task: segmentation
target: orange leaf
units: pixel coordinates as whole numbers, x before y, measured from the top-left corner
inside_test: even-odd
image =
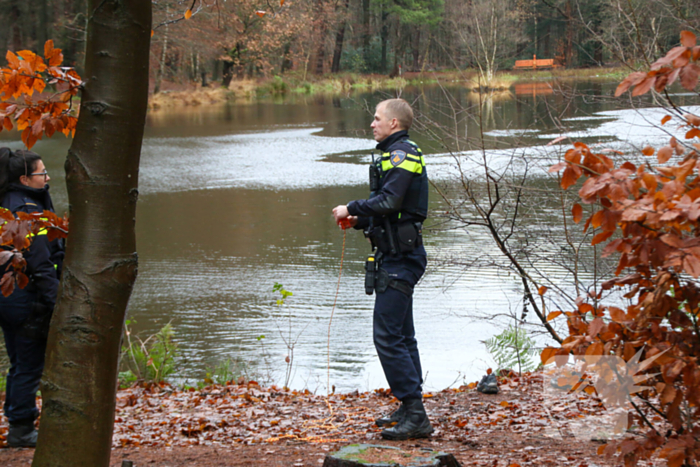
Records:
[[[548,289],[548,287],[544,286],[540,286],[538,289],[538,294],[542,296],[543,295],[545,294]]]
[[[696,44],[696,38],[695,34],[689,31],[685,30],[683,30],[680,35],[681,39],[681,44],[685,47],[694,47]]]
[[[646,146],[642,151],[642,155],[643,154],[646,156],[650,156],[654,154],[655,153],[655,149],[650,146]]]
[[[697,279],[700,275],[700,261],[695,255],[691,254],[687,254],[683,259],[683,267],[685,271],[693,277]]]
[[[192,13],[191,9],[188,8],[185,13],[184,16],[185,19],[188,20],[192,17]]]
[[[572,213],[574,222],[578,224],[582,219],[583,211],[582,207],[580,204],[576,203],[572,208]]]
[[[658,151],[657,156],[657,157],[659,164],[663,164],[667,162],[671,157],[673,154],[673,150],[674,149],[669,146],[665,146]]]
[[[541,360],[542,364],[547,364],[555,357],[557,352],[559,349],[552,347],[547,347],[542,351],[541,356]]]
[[[691,139],[695,137],[700,136],[700,129],[696,128],[693,128],[686,133],[685,138],[687,139]]]
[[[611,231],[603,231],[594,236],[591,242],[591,245],[596,245],[608,239],[615,232]]]
[[[563,313],[560,311],[553,311],[548,314],[546,320],[549,321],[551,321]]]
[[[639,96],[644,94],[648,92],[652,87],[657,77],[648,77],[645,79],[635,87],[632,93],[632,96]]]
[[[567,167],[562,177],[561,182],[561,186],[563,189],[567,189],[574,184],[575,184],[579,176],[576,172],[572,167]]]
[[[604,324],[603,320],[599,317],[597,318],[596,318],[589,324],[588,329],[588,334],[589,336],[594,337],[601,331],[604,325]]]
[[[628,321],[627,315],[626,314],[622,309],[615,307],[609,307],[609,313],[612,320],[616,322],[620,323]]]
[[[687,90],[692,91],[698,83],[698,78],[700,74],[700,66],[694,63],[692,63],[680,68],[680,73],[679,73],[681,85]]]
[[[285,0],[280,0],[280,6],[283,6],[285,2]]]
[[[589,346],[586,350],[585,355],[603,355],[604,347],[602,343],[598,342],[596,342]]]
[[[267,12],[262,10],[258,10],[254,13],[257,13],[255,14],[262,18],[266,13]]]
[[[154,34],[154,30],[152,28],[151,32],[151,36],[152,38]]]
[[[661,124],[664,125],[664,124],[672,119],[672,117],[668,115],[667,115],[663,117],[661,121]]]

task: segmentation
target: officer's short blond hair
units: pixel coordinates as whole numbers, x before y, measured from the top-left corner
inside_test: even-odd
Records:
[[[402,130],[409,130],[412,124],[413,118],[413,111],[409,103],[403,99],[398,98],[396,99],[390,99],[380,102],[377,106],[377,108],[383,107],[384,116],[389,119],[396,118]]]

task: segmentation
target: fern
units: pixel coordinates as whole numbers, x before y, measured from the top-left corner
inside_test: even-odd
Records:
[[[534,340],[530,338],[525,330],[509,325],[509,327],[501,333],[487,340],[483,341],[489,353],[496,362],[499,370],[518,369],[518,373],[522,374],[523,371],[531,371],[537,368],[538,364],[536,358],[539,353],[535,346]]]

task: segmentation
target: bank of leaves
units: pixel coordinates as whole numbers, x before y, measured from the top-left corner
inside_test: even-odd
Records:
[[[567,151],[563,161],[552,167],[552,171],[564,170],[560,185],[565,189],[571,187],[581,178],[585,179],[578,193],[582,202],[592,207],[583,229],[596,229],[592,244],[605,244],[602,255],[619,255],[616,277],[577,299],[577,309],[554,313],[565,317],[570,333],[559,348],[547,348],[541,356],[544,363],[555,357],[617,356],[628,362],[639,352],[646,364],[638,376],[647,387],[637,391],[633,399],[634,421],[645,429],[643,436],[631,434],[624,439],[609,443],[599,451],[610,456],[618,454],[628,467],[656,455],[666,460],[669,466],[696,465],[700,460],[700,292],[697,281],[700,272],[700,116],[689,114],[671,105],[668,116],[662,119],[661,124],[676,124],[686,133],[684,142],[672,137],[667,145],[660,148],[645,147],[642,151],[648,162],[637,165],[627,161],[618,166],[605,154],[595,152],[582,142]],[[653,89],[661,93],[678,78],[688,91],[697,87],[700,70],[700,49],[692,32],[682,31],[681,44],[655,63],[649,73],[633,73],[620,84],[618,95],[634,86],[633,95],[641,95]],[[614,289],[621,290],[629,305],[614,306],[603,303],[604,293]],[[571,211],[575,222],[583,220],[583,207],[577,203]]]

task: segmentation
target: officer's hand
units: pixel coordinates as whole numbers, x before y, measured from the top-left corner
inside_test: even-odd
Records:
[[[346,205],[339,205],[334,208],[332,212],[333,212],[333,216],[337,224],[340,220],[347,218],[349,215],[349,213]]]

